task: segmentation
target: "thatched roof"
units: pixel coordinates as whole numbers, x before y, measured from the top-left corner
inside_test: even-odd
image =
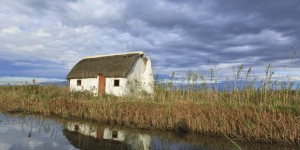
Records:
[[[67,79],[73,79],[90,78],[94,78],[98,76],[99,74],[103,74],[106,77],[125,78],[130,71],[135,62],[139,59],[138,58],[143,56],[143,53],[139,52],[133,53],[120,54],[112,55],[108,55],[92,57],[87,57],[84,59],[78,62],[72,69],[67,76]]]

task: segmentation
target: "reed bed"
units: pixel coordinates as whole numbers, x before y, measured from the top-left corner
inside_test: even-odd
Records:
[[[267,74],[265,79],[259,87],[254,86],[253,82],[247,81],[243,89],[234,87],[233,90],[227,90],[219,91],[217,87],[210,84],[196,84],[192,82],[188,83],[187,88],[174,88],[171,81],[168,83],[157,83],[154,94],[152,95],[142,94],[138,96],[129,95],[124,97],[117,97],[109,95],[96,97],[92,96],[89,92],[69,92],[68,87],[30,85],[22,86],[4,86],[0,87],[0,110],[7,112],[17,112],[59,116],[65,118],[76,118],[90,120],[105,123],[114,124],[143,129],[166,130],[172,130],[180,132],[188,131],[208,135],[224,136],[239,140],[269,143],[281,143],[293,145],[300,145],[300,94],[298,89],[293,89],[289,86],[278,85],[282,88],[276,88],[272,87],[275,82],[271,80],[271,75]],[[190,78],[191,81],[194,75]]]

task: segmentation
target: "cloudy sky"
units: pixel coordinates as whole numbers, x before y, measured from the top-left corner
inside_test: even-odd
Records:
[[[210,68],[214,68],[216,75],[231,76],[233,72],[233,67],[243,64],[247,67],[251,66],[256,74],[263,74],[266,65],[270,63],[278,76],[288,73],[296,80],[300,75],[300,63],[298,50],[300,46],[300,0],[283,1],[279,0],[250,0],[246,1],[236,0],[219,1],[213,0],[99,0],[53,0],[49,1],[33,0],[0,0],[0,76],[18,76],[52,78],[64,79],[72,66],[85,56],[142,50],[153,59],[153,69],[156,74],[170,74],[174,71],[177,75],[184,74],[187,70],[192,70],[200,74],[208,74]]]

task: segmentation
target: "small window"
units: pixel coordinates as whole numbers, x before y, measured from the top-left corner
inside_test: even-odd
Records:
[[[114,86],[120,86],[120,80],[116,79],[115,81],[114,79]]]
[[[77,80],[77,86],[81,86],[81,80]]]
[[[112,138],[118,138],[118,132],[117,131],[113,131],[112,134]]]
[[[75,131],[79,131],[79,126],[77,125],[75,125],[74,129]]]

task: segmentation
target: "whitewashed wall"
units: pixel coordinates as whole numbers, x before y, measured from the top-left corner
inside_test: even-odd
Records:
[[[126,89],[127,79],[123,78],[106,78],[106,86],[105,90],[106,94],[110,94],[118,96],[122,96],[126,94]],[[114,86],[114,80],[117,79],[119,80],[119,86]]]
[[[143,83],[143,77],[145,69],[145,63],[141,57],[135,62],[135,63],[132,67],[130,71],[127,76],[128,82],[126,90],[127,95],[128,94],[137,94],[143,90],[144,90],[142,85]]]
[[[97,130],[96,126],[92,126],[88,124],[74,123],[67,123],[66,126],[69,131],[72,131],[80,133],[86,136],[91,136],[95,138],[97,137]],[[77,127],[77,131],[76,129]]]
[[[81,86],[77,86],[77,79],[70,79],[70,90],[73,91],[83,91],[88,90],[86,91],[91,91],[95,96],[98,95],[98,87],[99,77],[95,78],[78,79],[81,80]],[[106,94],[110,94],[118,96],[122,96],[122,95],[126,94],[125,91],[127,80],[128,79],[122,78],[106,78],[106,85],[105,90]],[[120,85],[118,86],[114,86],[114,80],[117,79],[120,81]]]
[[[148,150],[150,149],[152,137],[150,135],[146,134],[140,134],[132,132],[128,132],[123,130],[113,130],[109,128],[105,128],[104,130],[103,139],[107,139],[111,140],[120,141],[125,143],[131,146],[132,149],[143,150]],[[117,132],[117,137],[115,138],[113,138],[113,133],[114,131]]]
[[[104,130],[103,139],[106,139],[118,141],[125,141],[126,139],[126,134],[127,134],[124,130],[120,130],[116,131],[117,133],[117,137],[113,137],[113,133],[114,131],[108,128],[105,128]]]
[[[143,89],[148,93],[152,94],[154,91],[154,80],[152,68],[152,62],[150,57],[147,61],[145,68],[145,70],[143,76]]]
[[[73,91],[83,91],[85,90],[90,91],[95,95],[99,94],[98,93],[98,78],[87,78],[83,79],[78,79],[81,80],[81,86],[77,86],[77,79],[70,79],[70,90]]]
[[[145,64],[142,58],[139,58],[132,68],[128,75],[128,81],[131,82],[135,80],[139,82],[141,86],[140,90],[141,89],[142,89],[148,93],[153,93],[154,81],[152,69],[152,65],[150,57]]]
[[[142,81],[143,76],[145,69],[145,65],[142,59],[143,58],[139,58],[133,66],[127,76],[128,81],[134,81],[132,80]]]

